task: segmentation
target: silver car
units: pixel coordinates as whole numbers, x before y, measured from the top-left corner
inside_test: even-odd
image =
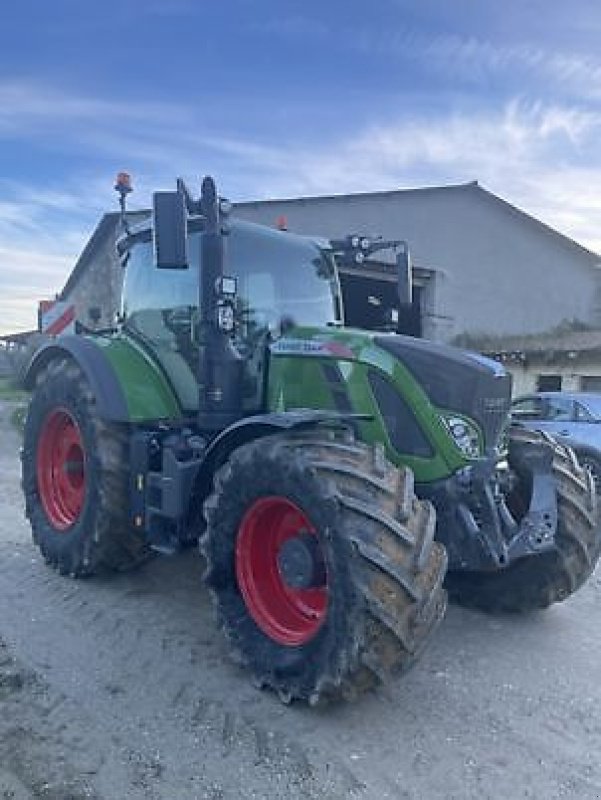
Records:
[[[512,423],[533,430],[545,431],[562,443],[574,449],[581,464],[591,470],[598,492],[601,492],[601,394],[578,392],[541,392],[519,397],[512,402],[511,411]]]

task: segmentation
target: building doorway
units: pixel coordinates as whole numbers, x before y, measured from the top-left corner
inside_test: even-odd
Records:
[[[349,327],[354,327],[372,331],[389,331],[419,337],[423,336],[422,321],[422,298],[423,286],[413,285],[413,298],[411,306],[401,308],[398,299],[396,276],[390,277],[372,273],[364,274],[356,270],[346,270],[340,269],[340,279],[344,309],[344,324]]]

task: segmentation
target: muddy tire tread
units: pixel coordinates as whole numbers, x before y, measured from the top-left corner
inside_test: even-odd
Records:
[[[147,559],[148,551],[140,534],[133,529],[128,518],[129,496],[129,438],[127,426],[102,420],[96,412],[95,398],[79,366],[72,359],[53,360],[38,376],[25,426],[23,460],[23,484],[25,495],[26,515],[31,524],[33,538],[48,563],[62,574],[74,577],[83,577],[100,572],[130,570]],[[84,429],[84,437],[95,444],[86,454],[88,474],[95,483],[86,499],[85,513],[88,523],[86,530],[72,540],[69,547],[56,547],[53,538],[64,534],[51,532],[39,498],[35,470],[36,431],[40,423],[39,414],[48,409],[57,386],[68,387],[69,402],[73,403]]]
[[[353,697],[406,670],[417,658],[445,611],[446,599],[443,580],[446,569],[446,554],[443,547],[432,540],[430,503],[413,498],[413,480],[409,470],[395,468],[375,449],[353,439],[348,432],[341,440],[338,433],[314,432],[280,434],[247,444],[238,449],[215,476],[215,490],[205,504],[207,528],[200,544],[207,563],[205,580],[211,591],[224,632],[231,644],[237,661],[253,668],[246,643],[230,619],[223,615],[215,562],[215,538],[219,517],[228,503],[227,493],[249,477],[263,459],[278,465],[291,482],[301,476],[319,489],[322,504],[333,514],[341,541],[339,551],[350,560],[350,581],[349,614],[353,619],[348,640],[340,642],[321,662],[308,683],[305,675],[293,680],[282,681],[274,670],[254,667],[256,683],[275,689],[284,700],[301,699],[315,703],[327,700]],[[407,509],[407,495],[402,484],[409,481],[411,500]]]

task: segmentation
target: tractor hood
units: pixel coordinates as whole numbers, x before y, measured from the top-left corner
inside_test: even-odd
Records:
[[[402,363],[420,385],[436,407],[460,413],[476,420],[483,430],[486,447],[493,446],[507,417],[511,396],[511,376],[499,363],[478,354],[456,349],[449,346],[415,338],[392,334],[374,337],[375,344],[392,355]]]

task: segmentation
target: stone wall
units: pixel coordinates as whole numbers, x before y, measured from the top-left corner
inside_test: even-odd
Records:
[[[116,241],[121,232],[120,215],[112,212],[102,218],[80,257],[59,299],[75,304],[76,320],[86,328],[96,329],[110,327],[114,325],[116,315],[120,308],[120,299],[123,276],[123,271],[116,249]],[[143,210],[128,213],[128,221],[133,225],[149,215],[149,211]]]
[[[76,319],[88,328],[104,328],[113,326],[116,311],[118,310],[122,276],[122,269],[116,254],[114,244],[114,237],[110,238],[98,250],[95,257],[65,299],[75,305]]]

